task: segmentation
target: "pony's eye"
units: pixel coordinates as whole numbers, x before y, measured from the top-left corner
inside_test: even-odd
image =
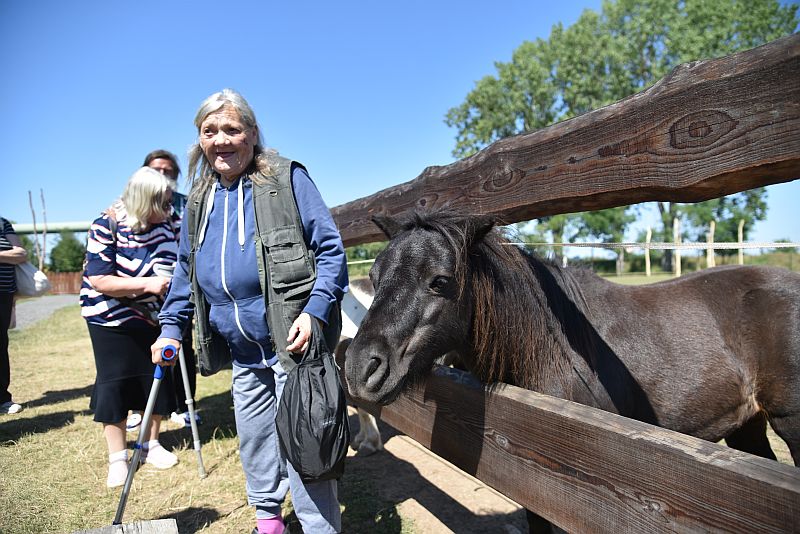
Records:
[[[449,285],[450,279],[445,276],[437,276],[433,278],[430,284],[430,289],[436,292],[441,293],[445,291]]]

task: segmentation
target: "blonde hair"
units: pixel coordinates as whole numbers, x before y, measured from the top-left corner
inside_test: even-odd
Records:
[[[163,206],[167,198],[167,191],[173,189],[169,179],[154,169],[145,166],[138,169],[129,179],[121,199],[127,213],[127,223],[135,233],[146,231],[150,225],[149,220],[154,216],[165,211]]]
[[[267,155],[276,151],[265,149],[261,131],[251,107],[242,95],[232,89],[226,88],[207,97],[201,104],[195,116],[194,123],[199,135],[200,127],[208,116],[225,108],[233,109],[238,115],[240,120],[249,128],[255,128],[257,132],[257,139],[254,149],[254,157],[248,168],[251,180],[257,183],[262,181],[258,173],[251,173],[254,169],[265,175],[272,174]],[[216,182],[218,175],[206,157],[198,140],[189,150],[188,174],[187,179],[191,187],[190,197],[194,198],[203,197],[210,187]]]

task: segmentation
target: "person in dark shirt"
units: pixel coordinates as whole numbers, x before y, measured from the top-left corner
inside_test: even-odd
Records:
[[[14,303],[14,294],[17,290],[16,286],[15,265],[27,262],[27,253],[9,221],[0,216],[0,414],[16,414],[23,409],[22,405],[13,402],[11,393],[9,392],[10,380],[10,362],[8,350],[9,342],[8,332],[10,325]]]
[[[174,423],[186,426],[190,426],[189,413],[187,407],[187,400],[196,398],[197,364],[193,347],[192,328],[190,323],[182,334],[182,344],[191,397],[186,396],[179,360],[175,365],[173,373],[175,394],[178,406],[178,411],[171,414],[170,420]],[[178,181],[181,172],[177,157],[172,153],[163,149],[158,149],[151,152],[145,157],[143,165],[155,169],[171,180],[173,187],[172,206],[178,216],[182,219],[187,200],[187,196],[177,191]],[[195,412],[195,419],[198,424],[202,423],[199,413]],[[128,424],[128,429],[136,427],[135,420]]]

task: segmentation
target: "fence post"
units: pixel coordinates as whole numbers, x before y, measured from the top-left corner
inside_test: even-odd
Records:
[[[711,220],[709,226],[709,231],[707,234],[707,241],[708,245],[707,252],[707,268],[715,267],[715,252],[712,246],[714,241],[715,227],[715,220]]]
[[[652,229],[648,225],[646,235],[645,258],[646,276],[649,277],[651,276],[651,267],[650,250],[650,246],[652,235]]]
[[[741,245],[743,242],[743,229],[745,221],[741,219],[738,226],[738,241]],[[744,265],[743,252],[743,248],[738,248],[738,260],[740,265]]]
[[[674,272],[676,277],[681,276],[681,253],[680,249],[676,246],[674,254]],[[681,244],[680,227],[680,219],[676,217],[673,221],[673,232],[675,246]]]

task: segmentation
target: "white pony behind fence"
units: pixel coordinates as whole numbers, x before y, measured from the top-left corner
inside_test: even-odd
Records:
[[[361,278],[350,281],[349,290],[344,296],[342,302],[342,330],[339,344],[336,349],[336,359],[339,366],[343,366],[345,350],[356,333],[374,297],[374,290],[369,278]],[[359,431],[351,440],[351,447],[362,455],[369,455],[383,449],[382,439],[377,426],[376,417],[358,407]]]

